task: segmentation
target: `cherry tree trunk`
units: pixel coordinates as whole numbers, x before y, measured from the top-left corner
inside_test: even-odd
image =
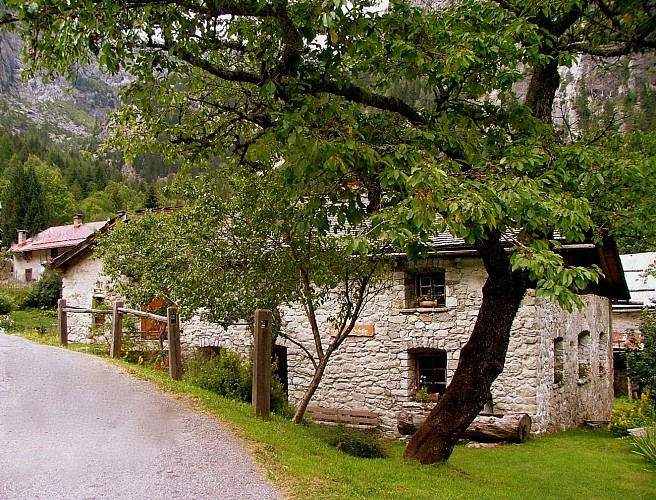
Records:
[[[458,366],[446,391],[440,398],[424,423],[412,437],[405,451],[404,459],[427,464],[446,461],[450,456],[457,441],[481,410],[489,397],[491,385],[503,369],[513,321],[528,287],[528,280],[523,273],[512,271],[508,257],[500,241],[500,235],[495,231],[487,240],[478,242],[477,247],[489,276],[483,288],[482,303],[471,336],[461,351]]]

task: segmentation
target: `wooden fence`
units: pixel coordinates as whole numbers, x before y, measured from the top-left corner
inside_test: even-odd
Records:
[[[120,357],[123,333],[122,327],[123,321],[123,315],[128,314],[148,318],[152,320],[165,323],[168,331],[169,365],[169,373],[172,379],[181,380],[182,372],[179,316],[176,307],[168,307],[166,317],[143,311],[125,308],[122,301],[115,301],[112,310],[76,307],[67,305],[65,299],[59,299],[58,304],[58,331],[61,345],[66,346],[68,342],[68,336],[67,313],[83,313],[112,315],[112,327],[110,349],[110,356],[115,358]]]

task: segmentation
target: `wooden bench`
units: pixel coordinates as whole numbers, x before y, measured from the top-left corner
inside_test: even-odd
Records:
[[[364,410],[344,409],[329,408],[317,406],[309,406],[305,412],[311,419],[320,424],[333,425],[342,424],[349,427],[368,429],[378,428],[380,421],[380,414],[373,412]]]

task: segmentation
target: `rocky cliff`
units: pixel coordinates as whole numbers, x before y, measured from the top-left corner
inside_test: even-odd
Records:
[[[46,132],[53,140],[62,141],[76,137],[87,137],[99,134],[105,127],[107,114],[117,107],[117,89],[121,82],[121,78],[109,78],[93,68],[79,68],[73,81],[68,81],[62,78],[46,81],[39,78],[27,80],[22,78],[21,43],[14,33],[0,31],[0,124],[14,131],[23,131],[36,127]]]

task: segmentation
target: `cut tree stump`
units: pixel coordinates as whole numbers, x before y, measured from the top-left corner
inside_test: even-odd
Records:
[[[479,414],[465,431],[461,437],[467,439],[484,442],[491,442],[506,441],[518,443],[523,443],[529,437],[532,422],[530,416],[524,412],[513,414]],[[400,434],[405,435],[413,435],[425,421],[428,416],[403,410],[397,414],[397,427]]]

